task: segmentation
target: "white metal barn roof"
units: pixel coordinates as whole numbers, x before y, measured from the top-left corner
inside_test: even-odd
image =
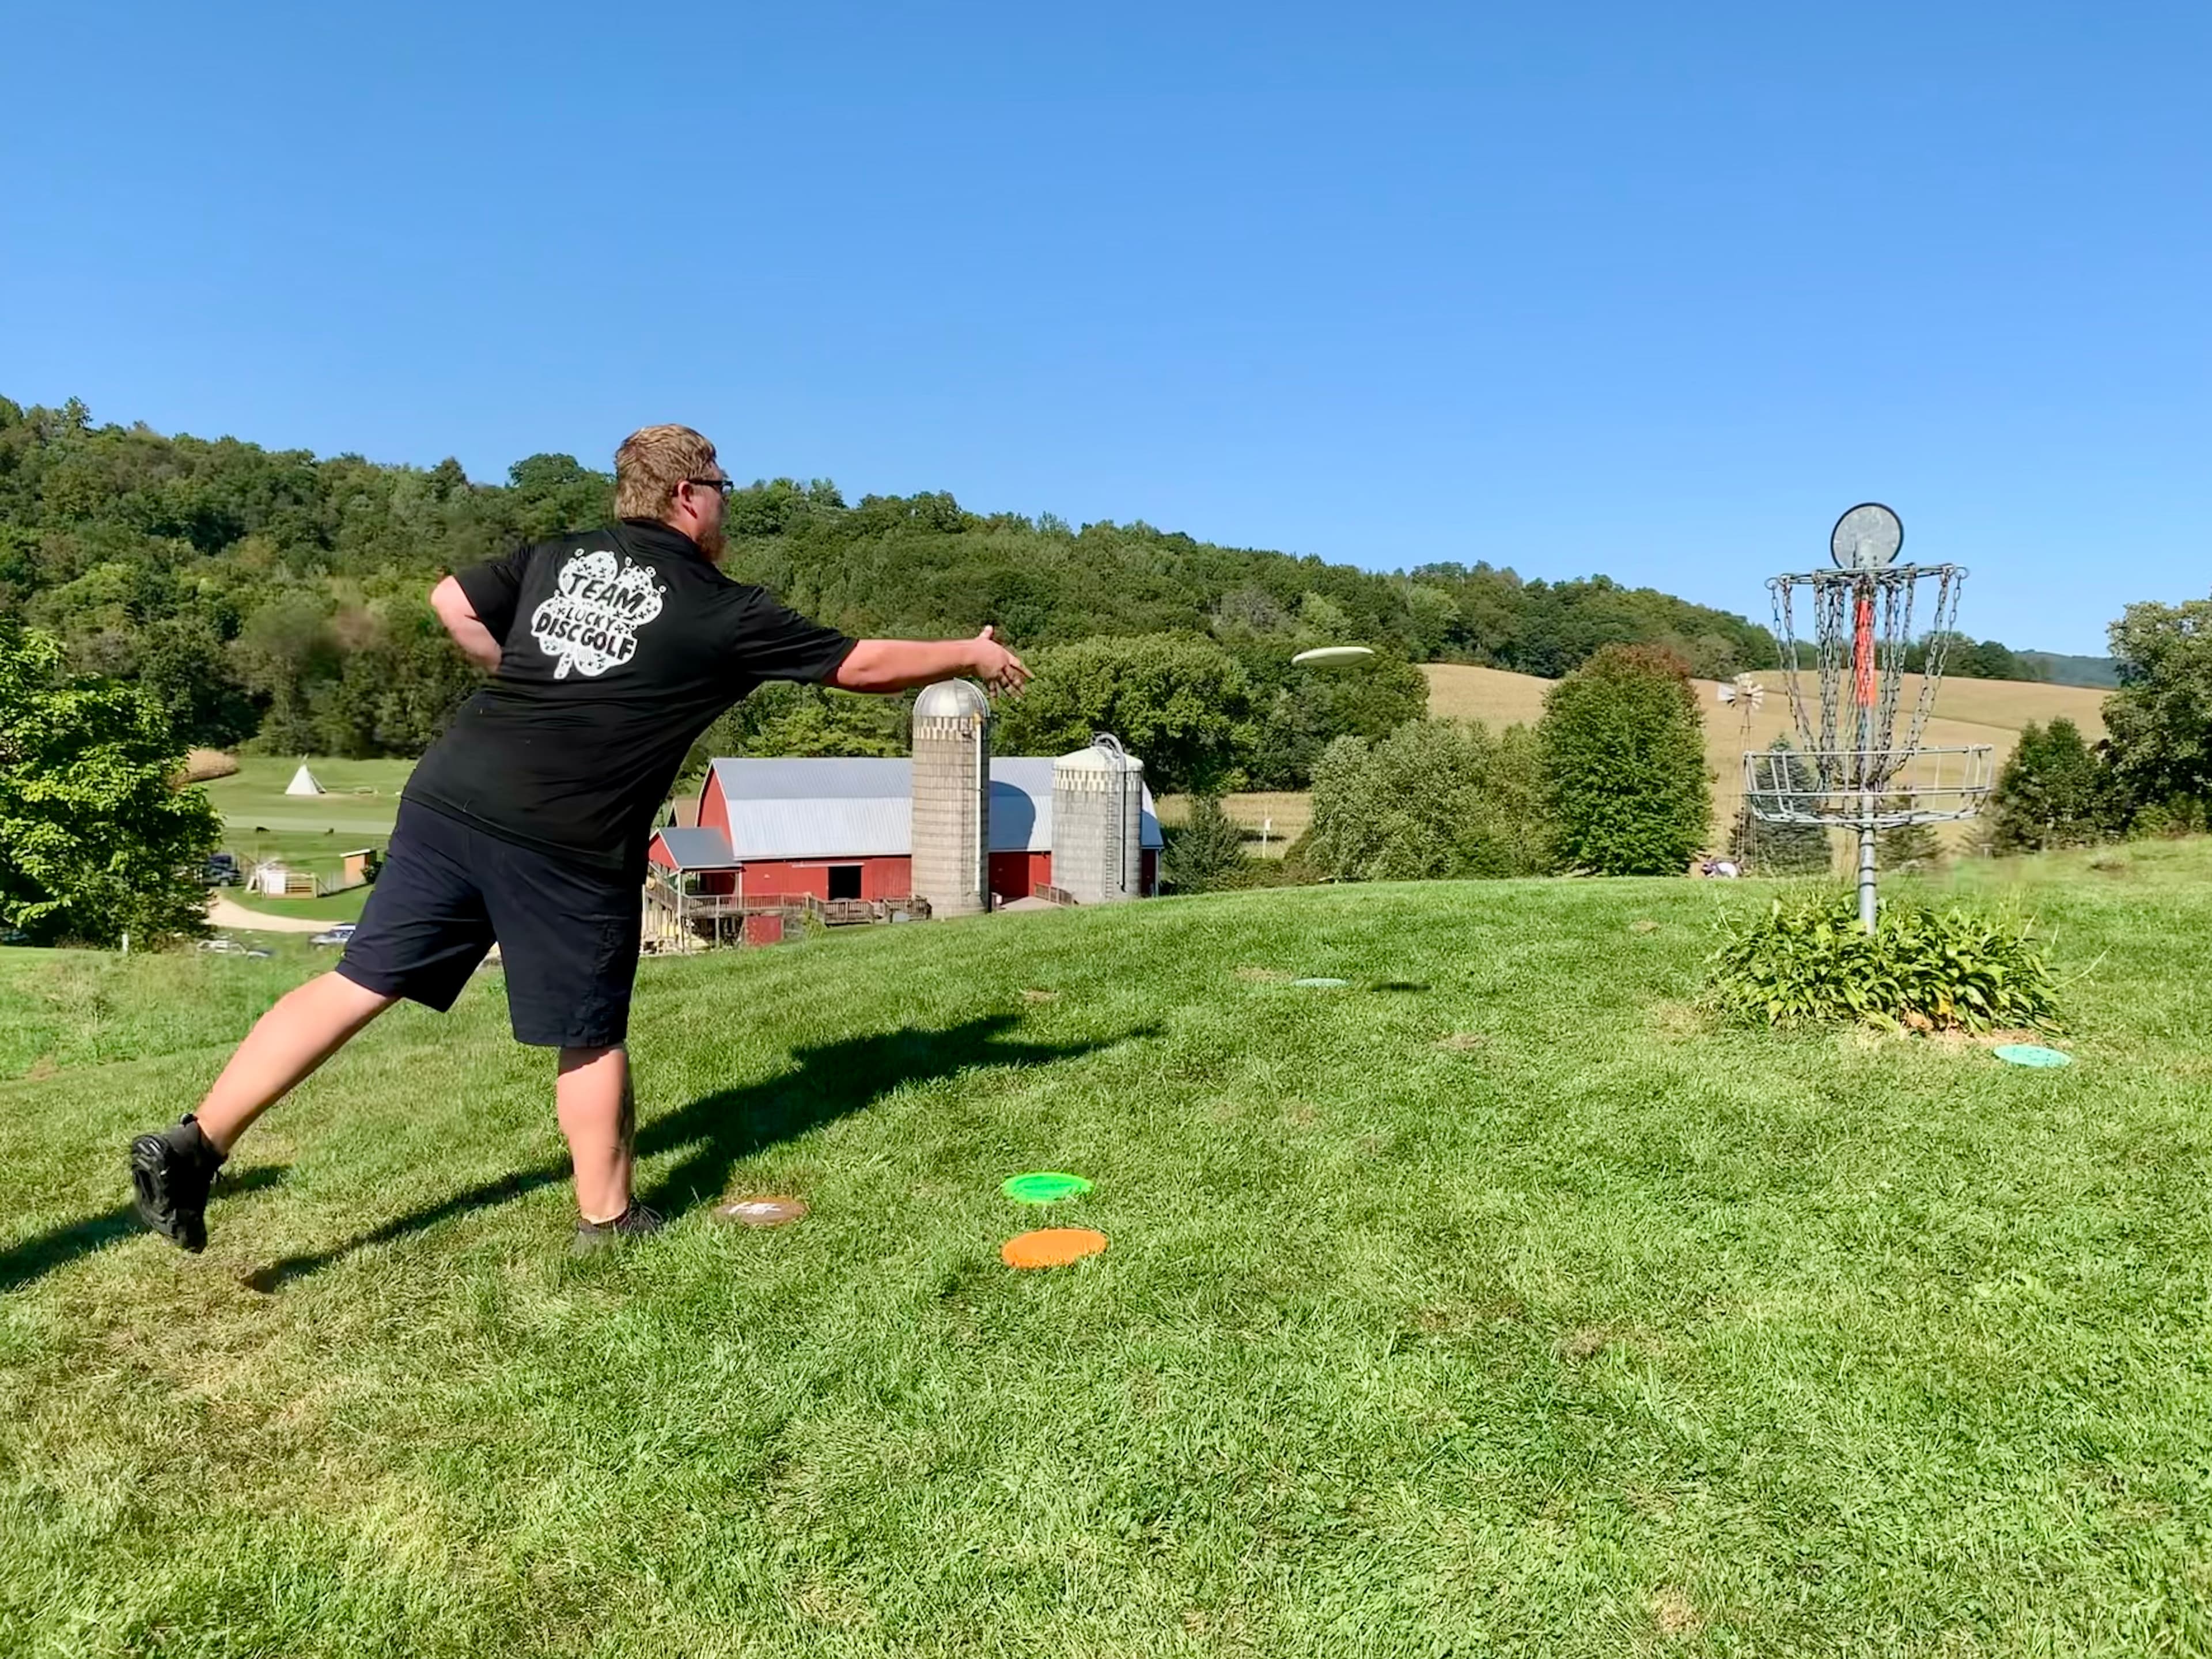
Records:
[[[726,838],[717,830],[664,826],[654,832],[678,871],[728,868],[733,862]]]

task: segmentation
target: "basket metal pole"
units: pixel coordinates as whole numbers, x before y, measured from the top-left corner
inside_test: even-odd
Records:
[[[1876,923],[1875,819],[1878,805],[1875,795],[1875,725],[1876,696],[1874,584],[1870,578],[1856,583],[1853,653],[1855,698],[1858,708],[1859,781],[1862,791],[1857,893],[1861,925],[1869,934],[1875,933]]]

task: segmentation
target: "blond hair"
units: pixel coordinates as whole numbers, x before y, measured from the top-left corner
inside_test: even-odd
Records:
[[[708,476],[716,465],[715,448],[702,434],[680,424],[659,424],[639,429],[623,441],[616,452],[617,516],[626,519],[662,519],[677,484],[687,479]]]

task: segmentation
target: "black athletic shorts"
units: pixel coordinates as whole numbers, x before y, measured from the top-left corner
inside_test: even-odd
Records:
[[[407,998],[441,1012],[449,1009],[495,939],[500,947],[514,1037],[526,1045],[581,1048],[623,1043],[639,952],[642,881],[521,847],[403,799],[384,866],[336,971],[373,994]]]

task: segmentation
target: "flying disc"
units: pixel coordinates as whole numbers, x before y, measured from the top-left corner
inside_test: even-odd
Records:
[[[808,1206],[803,1200],[787,1195],[776,1194],[738,1199],[715,1207],[714,1213],[720,1218],[754,1227],[779,1226],[801,1218],[808,1213]]]
[[[1344,988],[1350,983],[1344,979],[1329,977],[1304,977],[1290,981],[1294,988]]]
[[[1021,1203],[1045,1204],[1089,1193],[1092,1182],[1079,1175],[1055,1171],[1035,1171],[1016,1175],[1002,1183],[1001,1190],[1005,1196]]]
[[[2033,1067],[2057,1067],[2071,1065],[2071,1055],[2051,1048],[2030,1044],[2006,1044],[1996,1047],[1992,1052],[2000,1059],[2012,1064]]]
[[[1296,653],[1291,659],[1293,665],[1311,667],[1344,665],[1364,661],[1374,656],[1374,651],[1369,647],[1355,646],[1340,646],[1313,648]]]
[[[1091,1229],[1057,1228],[1028,1231],[1006,1242],[1000,1251],[1003,1261],[1010,1267],[1023,1269],[1065,1266],[1083,1258],[1104,1252],[1109,1243],[1105,1235]]]

